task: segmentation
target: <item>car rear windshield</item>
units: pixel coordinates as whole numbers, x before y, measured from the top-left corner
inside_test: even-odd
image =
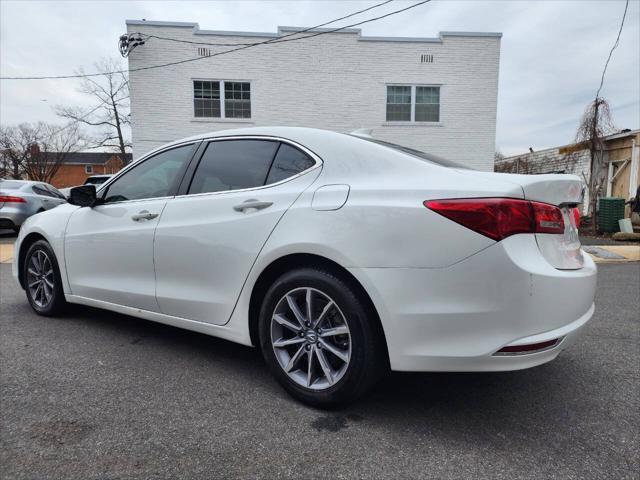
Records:
[[[17,190],[26,184],[24,182],[16,181],[0,181],[0,190]]]
[[[354,137],[399,151],[438,165],[446,167],[462,169],[472,169],[469,167],[443,158],[438,156],[411,148],[377,139],[353,135]]]

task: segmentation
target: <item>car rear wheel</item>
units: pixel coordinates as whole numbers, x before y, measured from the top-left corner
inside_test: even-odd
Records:
[[[348,282],[331,272],[317,269],[306,268],[288,272],[277,279],[265,295],[260,314],[259,334],[263,355],[271,371],[282,386],[294,397],[312,406],[329,408],[353,401],[371,388],[384,370],[385,360],[385,351],[374,319],[357,292]]]
[[[49,244],[43,240],[39,240],[31,245],[25,257],[23,268],[23,276],[26,295],[31,306],[36,313],[45,316],[52,316],[60,313],[66,304],[59,270],[55,255]]]

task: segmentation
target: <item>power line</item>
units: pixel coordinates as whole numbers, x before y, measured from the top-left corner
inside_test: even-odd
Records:
[[[53,135],[57,134],[79,123],[104,105],[104,102],[101,102],[99,105],[87,112],[87,113],[76,119],[72,119],[69,123],[57,129],[52,132]]]
[[[221,46],[231,47],[242,46],[255,46],[270,43],[280,43],[285,38],[297,35],[349,18],[385,5],[395,0],[386,0],[382,2],[339,18],[334,19],[324,23],[275,38],[271,38],[260,42],[238,43],[220,43],[200,42],[161,36],[144,34],[140,32],[130,33],[122,35],[119,39],[118,46],[120,52],[123,57],[128,57],[131,52],[137,47],[145,44],[147,40],[153,38],[166,41],[196,45]]]
[[[613,52],[617,47],[619,43],[620,38],[626,16],[629,3],[629,0],[626,0],[625,8],[624,11],[619,30],[616,40],[610,52],[606,62],[602,73],[601,80],[599,87],[596,94],[596,102],[599,97],[599,94],[603,86],[605,75]]]
[[[281,43],[285,38],[300,34],[349,18],[377,8],[396,0],[386,0],[382,2],[361,10],[354,12],[342,17],[334,19],[324,23],[275,38],[272,38],[261,42],[241,43],[214,43],[193,41],[140,33],[136,33],[136,35],[140,35],[146,38],[155,38],[161,40],[198,45],[219,46],[233,47],[237,46],[256,45],[270,43]]]
[[[10,77],[0,77],[0,80],[35,80],[83,78],[100,76],[118,73],[127,73],[167,67],[201,60],[213,57],[227,54],[268,43],[280,43],[275,40],[271,42],[258,42],[241,46],[231,49],[205,56],[201,56],[162,64],[149,66],[126,70],[118,70],[110,72],[103,72],[88,74],[61,75],[53,76]],[[299,37],[285,39],[281,41],[297,41],[337,32],[343,30],[375,21],[401,13],[427,3],[432,0],[422,0],[422,1],[399,10],[393,11],[383,15],[341,27],[324,31],[313,33],[315,34]]]

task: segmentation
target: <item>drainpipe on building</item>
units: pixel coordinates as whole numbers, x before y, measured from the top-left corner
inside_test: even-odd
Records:
[[[632,143],[631,162],[630,169],[629,194],[629,198],[635,197],[637,192],[638,184],[638,173],[639,163],[640,149],[636,143],[636,139],[632,139]]]
[[[613,182],[613,162],[610,161],[608,166],[607,183],[606,193],[606,197],[611,197],[612,186]]]

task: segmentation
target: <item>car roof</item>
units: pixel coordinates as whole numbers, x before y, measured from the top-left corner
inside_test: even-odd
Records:
[[[20,188],[23,188],[27,186],[32,185],[44,184],[45,182],[32,181],[28,180],[23,180],[5,179],[1,179],[0,182],[0,186],[5,182],[13,184],[20,184]]]
[[[389,178],[396,176],[402,177],[405,182],[407,177],[421,177],[425,172],[425,168],[447,168],[405,152],[372,142],[360,136],[315,128],[280,126],[259,126],[255,127],[221,130],[188,137],[169,143],[147,153],[142,158],[146,158],[162,150],[185,143],[202,140],[217,139],[228,137],[259,136],[288,140],[301,145],[319,157],[323,163],[322,174],[325,181],[339,183],[355,181],[366,176],[378,176]],[[139,158],[132,165],[138,163]]]
[[[282,138],[290,140],[305,146],[310,143],[314,143],[320,139],[326,140],[340,138],[349,139],[348,135],[328,130],[304,127],[276,126],[260,126],[256,127],[252,127],[222,130],[209,132],[188,137],[170,143],[159,148],[164,148],[171,145],[193,141],[225,137],[234,136],[269,136]]]
[[[164,145],[148,153],[145,157],[157,151],[174,145],[178,145],[187,142],[237,136],[261,136],[282,138],[299,144],[310,150],[323,159],[335,157],[334,153],[340,153],[339,158],[345,151],[354,150],[380,149],[384,147],[370,143],[359,137],[343,133],[315,128],[282,126],[259,126],[255,127],[221,130],[187,137]],[[390,151],[386,147],[384,151]]]

